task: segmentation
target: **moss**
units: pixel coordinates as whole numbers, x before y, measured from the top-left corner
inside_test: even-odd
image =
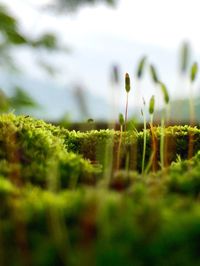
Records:
[[[5,197],[9,196],[15,192],[16,190],[16,189],[10,181],[5,179],[6,178],[0,177],[0,197],[1,199]]]
[[[28,265],[68,265],[72,266],[85,265],[172,265],[195,266],[200,265],[199,247],[200,239],[200,210],[199,203],[200,181],[199,172],[200,172],[199,129],[186,126],[169,127],[165,131],[168,142],[168,162],[175,161],[163,170],[141,175],[135,170],[140,170],[142,152],[143,132],[133,132],[123,133],[122,157],[121,170],[113,174],[109,181],[102,178],[98,168],[94,164],[101,162],[104,169],[105,157],[111,151],[116,155],[119,139],[119,132],[105,130],[82,133],[74,131],[70,132],[64,129],[47,124],[29,117],[15,116],[11,114],[0,116],[0,199],[1,203],[0,214],[0,265],[11,265],[15,266]],[[193,153],[197,155],[187,161],[189,133],[193,135],[194,147]],[[148,130],[147,139],[147,163],[151,154],[151,136]],[[129,154],[129,160],[130,169],[125,169],[127,150]],[[155,128],[155,132],[158,143],[160,138],[160,128]],[[92,163],[84,158],[91,159]],[[181,156],[176,160],[178,154]],[[84,186],[90,184],[95,186]]]
[[[44,187],[51,186],[55,189],[61,187],[67,187],[70,183],[72,178],[75,186],[81,180],[95,180],[96,174],[100,171],[94,167],[80,156],[67,151],[67,148],[62,137],[62,129],[57,128],[44,122],[21,116],[16,117],[12,114],[8,115],[2,115],[0,118],[0,172],[5,178],[9,178],[14,183],[20,185],[30,182]]]
[[[86,188],[78,191],[69,191],[61,192],[57,194],[39,189],[29,187],[21,189],[21,196],[17,198],[12,198],[8,207],[10,211],[15,208],[16,216],[4,216],[1,220],[1,225],[6,222],[10,222],[14,226],[23,226],[26,233],[26,239],[28,247],[28,251],[31,256],[33,265],[55,265],[55,263],[62,265],[79,265],[80,260],[85,265],[159,265],[189,265],[198,265],[200,258],[198,254],[200,234],[200,210],[198,202],[187,199],[184,197],[171,197],[169,205],[169,199],[163,198],[159,200],[153,198],[144,193],[142,197],[136,203],[133,199],[138,193],[138,188],[135,190],[134,195],[120,194],[106,190],[98,189],[100,190]],[[9,265],[20,265],[20,256],[14,253],[23,247],[17,242],[14,243],[7,240],[4,260]],[[6,228],[1,226],[1,237],[9,236],[13,230],[11,226]],[[10,246],[12,248],[14,256],[8,257]],[[63,232],[60,236],[60,230]],[[87,264],[89,260],[91,264]]]
[[[108,130],[102,130],[98,131],[95,130],[87,132],[67,132],[66,137],[63,130],[63,136],[65,140],[66,145],[68,149],[76,153],[82,154],[84,158],[90,159],[91,161],[98,162],[104,166],[104,157],[108,148],[108,143],[111,142],[113,143],[112,154],[113,158],[113,162],[116,162],[117,151],[119,144],[119,140],[120,132],[116,131]],[[183,159],[187,159],[189,150],[189,137],[192,136],[193,146],[192,153],[194,156],[200,148],[200,129],[195,127],[193,128],[189,126],[185,125],[186,126],[172,126],[165,128],[165,166],[169,165],[179,156]],[[141,171],[142,154],[143,144],[143,132],[128,131],[122,135],[121,156],[121,168],[125,167],[127,153],[129,153],[129,169],[134,170]],[[147,137],[146,166],[150,159],[152,152],[152,140],[151,135],[149,129],[147,132]],[[160,160],[159,155],[160,139],[161,127],[155,127],[154,130],[156,138],[157,144],[157,157],[158,165]]]

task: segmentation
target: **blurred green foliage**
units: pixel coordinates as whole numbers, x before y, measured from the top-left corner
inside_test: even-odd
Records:
[[[112,5],[116,3],[118,1],[116,0],[56,0],[49,6],[51,6],[57,10],[60,11],[67,10],[65,9],[72,11],[77,10],[77,8],[83,7],[82,6],[87,4],[92,5],[103,2],[107,4]]]
[[[30,35],[25,34],[19,24],[19,20],[15,17],[9,9],[6,4],[0,4],[0,67],[7,70],[12,71],[17,71],[21,70],[20,65],[16,63],[16,61],[12,53],[13,49],[17,50],[15,49],[22,47],[28,47],[33,50],[42,49],[40,48],[50,51],[59,51],[68,52],[69,50],[65,48],[60,46],[57,37],[55,33],[49,32],[45,32],[40,36],[34,37],[34,38]],[[0,112],[4,112],[11,109],[16,111],[16,113],[20,113],[21,110],[27,108],[34,108],[38,107],[38,106],[25,91],[22,87],[21,89],[14,85],[12,97],[8,96],[5,90],[0,92],[1,96],[0,103]],[[75,9],[83,4],[92,4],[101,1],[73,1],[70,0],[66,1],[54,1],[57,11],[61,6],[71,11]],[[56,68],[52,65],[45,61],[41,61],[37,64],[51,76],[57,72]],[[107,0],[106,2],[110,4],[114,1]],[[13,74],[11,71],[11,75]]]
[[[10,15],[8,11],[5,7],[1,5],[0,8],[0,22],[1,20],[0,27],[0,31],[3,38],[4,36],[4,40],[1,40],[1,44],[4,43],[18,45],[20,45],[28,43],[28,41],[26,37],[19,31],[18,26],[17,20],[11,15]]]
[[[49,33],[45,33],[41,36],[34,39],[24,34],[22,30],[19,26],[19,22],[9,10],[7,7],[0,4],[0,67],[3,69],[8,69],[11,75],[13,74],[12,70],[19,70],[20,66],[16,64],[14,57],[13,59],[12,50],[13,48],[24,47],[26,46],[35,49],[42,48],[50,50],[59,50],[58,42],[55,34]],[[13,88],[13,95],[9,96],[5,91],[1,90],[0,108],[0,112],[6,112],[4,111],[15,110],[18,114],[22,109],[29,108],[34,108],[38,107],[37,103],[35,102],[25,90],[14,85]]]
[[[27,92],[26,92],[21,88],[17,86],[16,88],[15,86],[15,91],[13,96],[8,99],[10,106],[16,110],[20,110],[20,108],[27,108],[32,107],[30,108],[38,107],[38,104],[29,96]]]
[[[41,36],[34,39],[30,37],[23,33],[22,29],[19,26],[19,22],[17,18],[4,6],[1,3],[0,8],[0,37],[1,35],[0,42],[0,54],[7,55],[8,56],[10,51],[9,49],[13,47],[20,46],[27,46],[35,48],[40,48],[42,47],[46,49],[53,49],[51,50],[59,49],[57,39],[54,33],[45,33]],[[7,59],[8,57],[2,57],[1,60],[1,66],[7,65]],[[4,61],[2,60],[5,59]]]
[[[97,167],[93,166],[79,155],[72,153],[70,149],[86,156],[83,146],[87,144],[88,151],[103,148],[105,143],[110,140],[118,141],[119,134],[113,130],[99,131],[93,131],[85,133],[70,131],[29,117],[9,115],[0,115],[0,199],[1,203],[0,214],[0,265],[16,266],[27,265],[51,266],[58,265],[64,266],[93,265],[157,265],[171,265],[196,266],[200,264],[199,248],[200,234],[200,211],[199,202],[200,180],[199,174],[200,168],[200,151],[191,160],[181,160],[187,153],[186,142],[189,133],[193,133],[199,151],[200,136],[198,128],[184,127],[170,127],[166,129],[166,134],[174,138],[177,145],[172,153],[180,154],[179,159],[167,168],[157,172],[152,172],[147,175],[142,175],[134,171],[127,171],[122,169],[114,174],[106,186]],[[143,132],[135,133],[128,131],[123,134],[123,141],[132,147],[135,141],[143,137]],[[160,128],[155,128],[155,133],[159,138]]]
[[[6,95],[4,91],[1,88],[0,91],[0,113],[6,113],[4,112],[14,111],[17,113],[23,112],[23,110],[26,110],[27,113],[30,109],[34,108],[38,108],[40,107],[33,99],[30,95],[21,88],[17,86],[15,88],[14,86],[14,91],[12,95],[13,96],[10,96]]]

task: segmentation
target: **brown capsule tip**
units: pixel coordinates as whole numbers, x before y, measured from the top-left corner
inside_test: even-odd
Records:
[[[125,76],[125,88],[127,93],[130,91],[131,87],[130,82],[130,78],[128,73],[126,73]]]

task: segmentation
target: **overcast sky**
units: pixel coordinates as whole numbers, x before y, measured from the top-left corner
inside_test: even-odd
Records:
[[[77,13],[69,16],[65,19],[67,28],[66,31],[77,36],[81,33],[83,34],[87,33],[92,34],[93,32],[102,33],[111,33],[120,37],[135,41],[142,42],[148,44],[159,45],[168,48],[176,48],[183,39],[190,39],[196,49],[200,50],[200,38],[198,33],[200,20],[199,13],[200,4],[198,0],[127,0],[121,0],[117,6],[117,8],[109,8],[105,5],[98,5],[95,7],[85,7]],[[63,20],[60,20],[57,16],[56,20],[52,19],[49,13],[44,15],[44,13],[37,17],[37,11],[32,8],[51,2],[47,0],[0,0],[3,2],[11,6],[12,8],[26,24],[29,29],[34,26],[40,28],[55,27],[60,26],[66,28],[62,24]],[[37,19],[43,17],[42,21]],[[74,30],[78,31],[75,34]]]
[[[114,64],[119,64],[121,69],[122,77],[126,71],[130,73],[134,90],[137,83],[134,76],[136,66],[140,57],[144,55],[148,56],[149,62],[154,63],[157,67],[162,80],[166,83],[169,88],[170,94],[182,96],[187,94],[187,89],[177,90],[180,81],[178,78],[178,61],[179,49],[182,42],[186,40],[190,42],[192,47],[195,60],[199,62],[200,48],[200,37],[199,32],[200,18],[199,14],[200,6],[200,0],[121,0],[116,8],[110,8],[102,3],[93,7],[87,7],[81,8],[78,12],[71,14],[53,14],[37,9],[43,4],[48,2],[48,0],[0,0],[10,6],[11,10],[19,17],[23,30],[28,34],[36,35],[41,32],[47,30],[56,32],[61,43],[72,47],[72,53],[64,57],[62,56],[52,57],[54,61],[62,70],[62,75],[57,76],[58,82],[63,82],[76,83],[78,79],[85,88],[98,95],[106,98],[110,95],[108,92],[110,67]],[[148,98],[156,92],[147,74],[142,89],[142,94]],[[26,65],[31,66],[29,53],[23,53],[24,58],[23,63]],[[38,70],[30,68],[32,74],[39,76]],[[124,92],[122,87],[121,96],[123,98]]]

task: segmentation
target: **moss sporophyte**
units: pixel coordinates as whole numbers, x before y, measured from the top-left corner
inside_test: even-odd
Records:
[[[150,67],[150,73],[153,81],[156,85],[159,81],[159,80],[157,72],[153,64],[151,64]]]
[[[123,113],[122,115],[120,112],[119,117],[120,130],[119,145],[118,143],[117,158],[116,169],[119,170],[120,166],[120,157],[121,151],[122,137],[124,122],[125,124]]]
[[[195,108],[193,96],[194,84],[197,78],[198,70],[198,64],[195,62],[194,62],[191,67],[190,70],[190,92],[189,101],[190,119],[190,125],[193,126],[195,125],[195,119],[196,121],[195,114]],[[188,154],[188,158],[191,158],[193,153],[193,136],[191,133],[189,137]]]
[[[161,121],[161,125],[160,142],[160,158],[161,168],[165,168],[164,167],[167,162],[165,163],[165,157],[164,159],[165,152],[167,148],[167,143],[164,141],[165,139],[164,133],[165,129],[165,118],[168,117],[167,111],[168,113],[169,109],[169,94],[166,86],[163,82],[159,81],[159,84],[161,89],[162,95],[163,93],[164,105],[165,105],[162,114]]]
[[[155,97],[156,96],[152,95],[149,102],[149,106],[150,122],[150,129],[152,141],[151,145],[152,147],[151,158],[150,156],[149,162],[145,170],[146,174],[148,172],[151,166],[152,166],[152,170],[155,171],[157,170],[157,160],[156,156],[157,152],[157,140],[156,135],[154,131],[153,122],[153,118],[155,107]]]
[[[146,149],[146,145],[147,133],[146,118],[146,103],[143,97],[143,109],[141,109],[141,113],[143,117],[144,128],[143,131],[143,148],[142,163],[142,174],[144,174],[145,165]]]
[[[131,84],[130,77],[128,73],[126,73],[125,76],[125,83],[126,97],[127,95],[126,99],[126,103],[125,114],[125,132],[127,127],[128,111],[128,95],[131,89]]]
[[[143,57],[142,57],[138,64],[138,67],[136,73],[137,78],[140,79],[143,77],[145,65],[147,60],[147,57],[145,56]]]

